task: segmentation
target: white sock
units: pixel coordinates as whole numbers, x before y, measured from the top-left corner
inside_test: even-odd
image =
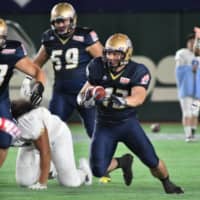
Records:
[[[192,128],[189,126],[184,126],[184,130],[186,138],[193,136],[192,135]]]

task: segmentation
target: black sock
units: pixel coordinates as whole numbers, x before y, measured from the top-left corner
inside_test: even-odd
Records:
[[[192,128],[192,135],[194,135],[196,131],[196,129]]]
[[[120,157],[116,157],[118,158],[114,158],[116,159],[118,164],[116,168],[122,168],[122,158]]]
[[[159,180],[163,183],[169,182],[170,180],[169,181],[169,176],[165,177],[167,178],[162,178]]]

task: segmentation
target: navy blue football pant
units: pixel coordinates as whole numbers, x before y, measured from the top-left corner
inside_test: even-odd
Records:
[[[10,101],[8,97],[6,98],[5,98],[1,100],[0,101],[0,117],[2,117],[12,120],[12,116],[11,112],[10,108],[11,109]]]
[[[1,98],[2,98],[0,101],[0,117],[6,118],[7,119],[12,120],[12,115],[10,109],[11,105],[10,107],[10,102],[9,97],[4,97],[7,96],[5,92],[4,94],[1,94]],[[10,134],[3,132],[5,131],[0,130],[0,148],[5,148],[5,149],[9,148],[9,147],[11,144],[12,140],[12,136]]]
[[[93,175],[97,177],[101,177],[106,174],[107,169],[112,159],[117,147],[118,142],[124,143],[134,154],[138,156],[143,163],[150,168],[154,168],[157,167],[159,160],[158,156],[156,154],[153,146],[140,125],[138,120],[134,118],[130,118],[124,122],[119,123],[115,124],[105,124],[101,122],[97,122],[93,136],[92,141],[90,152],[90,163]]]
[[[77,98],[77,94],[65,94],[54,91],[52,98],[50,102],[49,109],[50,110],[52,114],[58,115],[64,122],[68,121],[68,120],[71,116],[74,110],[77,110],[85,127],[87,133],[90,138],[92,137],[93,129],[94,131],[95,113],[95,108],[92,108],[88,109],[78,106],[76,99]]]

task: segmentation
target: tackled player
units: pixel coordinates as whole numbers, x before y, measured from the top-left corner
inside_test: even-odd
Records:
[[[28,187],[31,189],[39,190],[46,189],[50,167],[50,161],[52,161],[56,169],[58,182],[64,186],[77,187],[84,183],[88,185],[92,184],[92,174],[87,161],[85,158],[81,158],[80,161],[79,169],[76,168],[71,133],[67,125],[58,116],[51,114],[45,107],[33,107],[28,101],[22,100],[16,100],[12,102],[12,110],[13,116],[17,119],[21,134],[15,138],[13,145],[22,145],[30,142],[35,145],[21,147],[18,152],[16,164],[16,180],[19,185]],[[67,157],[65,154],[67,151]]]

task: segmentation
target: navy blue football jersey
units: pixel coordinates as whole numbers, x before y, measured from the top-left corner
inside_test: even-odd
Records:
[[[78,93],[81,88],[86,81],[86,67],[89,62],[92,58],[92,57],[86,50],[87,47],[93,44],[99,40],[97,35],[95,31],[91,29],[87,28],[83,28],[77,27],[72,37],[68,39],[64,40],[57,35],[54,31],[50,29],[45,32],[42,37],[42,43],[45,47],[47,53],[51,59],[53,67],[55,74],[55,80],[54,87],[59,91],[65,93]]]
[[[101,58],[94,58],[88,65],[88,81],[93,85],[100,85],[104,87],[108,96],[113,95],[111,94],[121,97],[125,97],[130,96],[132,87],[137,86],[141,86],[147,89],[149,85],[151,77],[149,71],[145,65],[130,61],[126,66],[126,67],[119,72],[115,73],[111,72],[109,68],[105,66]],[[97,105],[98,113],[98,119],[109,122],[118,122],[122,120],[125,120],[130,117],[134,115],[136,111],[135,108],[131,107],[119,106],[111,102],[108,97],[108,101],[103,102],[102,104]]]
[[[21,43],[22,42],[11,40],[7,40],[5,46],[5,47],[0,50],[0,101],[8,96],[8,90],[9,80],[11,79],[15,65],[19,60],[25,56],[26,56],[26,53]]]

